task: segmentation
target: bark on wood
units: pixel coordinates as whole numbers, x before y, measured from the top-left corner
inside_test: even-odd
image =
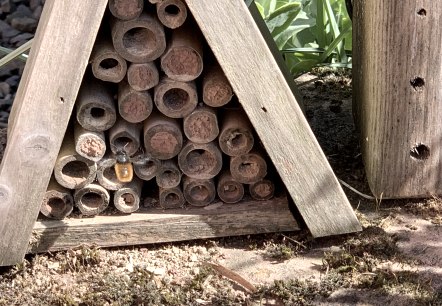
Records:
[[[378,198],[386,199],[390,198],[431,197],[442,193],[441,174],[441,154],[442,106],[441,102],[442,94],[442,56],[440,49],[442,42],[442,20],[440,16],[442,12],[442,2],[438,1],[354,1],[354,64],[353,99],[355,111],[361,134],[361,146],[368,183],[373,194]]]
[[[106,151],[106,145],[104,132],[95,132],[84,129],[77,121],[75,124],[74,131],[75,149],[77,153],[81,156],[94,162],[97,162],[102,159]],[[69,135],[64,136],[69,138]]]
[[[184,197],[189,204],[195,206],[206,206],[213,202],[216,196],[216,188],[213,179],[205,180],[196,179],[185,176],[183,179],[183,191]]]
[[[42,201],[40,212],[45,216],[49,218],[54,219],[60,220],[70,215],[73,210],[74,201],[72,195],[71,190],[65,188],[59,185],[56,181],[54,177],[52,177]]]
[[[144,130],[144,144],[146,151],[154,157],[161,160],[165,160],[173,158],[181,151],[183,144],[183,136],[179,122],[175,119],[169,118],[158,113],[154,113],[145,121]]]
[[[92,68],[92,72],[95,78],[105,81],[110,82],[117,83],[123,80],[126,74],[127,70],[127,64],[125,59],[123,58],[116,52],[110,39],[105,36],[103,37],[99,37],[96,42],[90,58]]]
[[[124,183],[120,182],[116,176],[114,167],[116,163],[116,157],[112,154],[107,154],[103,159],[98,162],[97,179],[100,185],[106,189],[114,191],[119,189],[123,187]]]
[[[267,200],[271,199],[274,195],[275,189],[274,183],[270,180],[266,179],[264,179],[249,185],[249,192],[252,198],[256,200]]]
[[[143,0],[109,0],[109,9],[112,15],[119,19],[124,20],[129,20],[134,19],[139,17],[143,10],[144,4]]]
[[[115,154],[124,151],[128,156],[132,156],[139,150],[141,143],[141,125],[127,122],[123,119],[119,118],[114,126],[110,129],[109,134],[109,139],[111,151]]]
[[[140,200],[142,189],[143,181],[135,177],[132,181],[126,184],[121,188],[114,193],[114,206],[120,211],[124,213],[132,213],[138,210],[140,205]]]
[[[135,63],[143,63],[153,61],[161,56],[164,52],[166,48],[166,41],[164,27],[152,13],[143,13],[136,19],[125,21],[119,20],[115,18],[111,20],[111,25],[112,39],[115,50],[124,58],[129,61]]]
[[[165,189],[163,188],[159,188],[159,203],[162,208],[167,209],[179,208],[183,207],[185,203],[185,199],[180,187],[178,185],[177,187]]]
[[[161,57],[161,68],[169,78],[178,81],[187,82],[195,80],[201,73],[203,69],[203,52],[202,37],[199,33],[197,27],[192,27],[193,23],[189,22],[183,26],[173,31],[172,36],[170,40],[165,53]]]
[[[161,162],[160,160],[156,158],[150,157],[148,161],[146,163],[142,164],[134,164],[134,171],[136,176],[143,180],[148,181],[152,179],[159,173],[161,166]]]
[[[96,176],[97,167],[96,163],[79,155],[75,149],[75,144],[72,135],[67,135],[64,140],[54,166],[54,174],[55,178],[60,185],[66,188],[73,189],[81,188],[93,182]]]
[[[118,97],[118,105],[119,113],[123,119],[131,123],[139,123],[143,121],[151,114],[153,107],[153,102],[150,93],[147,91],[137,91],[132,88],[125,80],[119,84]]]
[[[113,95],[109,87],[106,83],[93,78],[89,76],[85,76],[80,90],[78,94],[76,105],[76,117],[81,126],[87,130],[94,131],[104,131],[113,126],[116,120],[116,109]]]
[[[174,118],[183,118],[190,114],[196,107],[198,103],[198,98],[196,84],[193,82],[182,82],[163,77],[154,90],[154,102],[160,112],[169,117]]]
[[[265,160],[259,152],[252,152],[239,156],[231,157],[230,164],[230,171],[234,179],[241,183],[248,184],[252,184],[257,182],[263,179],[267,174],[267,164]]]
[[[239,156],[250,152],[254,145],[253,128],[246,114],[240,109],[228,110],[224,113],[221,125],[221,130],[218,141],[220,148],[226,155],[233,156]]]
[[[167,188],[171,188],[176,187],[180,184],[182,174],[175,160],[164,160],[166,161],[162,161],[161,167],[156,177],[156,182],[159,187],[167,189]]]
[[[75,191],[74,196],[75,205],[79,208],[80,212],[85,216],[92,216],[97,215],[105,210],[108,206],[110,201],[110,197],[109,193],[106,189],[99,185],[95,184],[90,184]]]
[[[159,73],[157,68],[154,62],[149,62],[147,63],[132,63],[129,67],[127,71],[127,80],[130,86],[135,90],[139,91],[143,91],[148,90],[155,87],[159,82]]]
[[[202,94],[203,102],[208,105],[214,107],[220,107],[225,105],[231,101],[233,95],[233,91],[227,78],[219,65],[216,61],[213,61],[209,67],[206,66],[202,83]]]
[[[219,131],[217,115],[214,109],[207,107],[203,106],[201,107],[197,107],[192,113],[185,117],[183,123],[183,127],[184,133],[189,140],[195,143],[208,143],[214,141],[219,134]]]
[[[234,180],[229,170],[224,170],[218,179],[217,187],[217,191],[218,197],[224,202],[230,204],[237,203],[243,199],[244,195],[244,188],[243,184],[238,182]]]
[[[183,173],[192,178],[201,179],[209,179],[213,178],[221,171],[222,165],[222,154],[215,142],[204,144],[199,144],[188,141],[184,146],[178,156],[178,164]]]
[[[156,1],[156,8],[158,17],[162,24],[168,28],[175,29],[183,25],[186,20],[187,16],[187,8],[185,4],[182,0],[164,0],[162,1]]]

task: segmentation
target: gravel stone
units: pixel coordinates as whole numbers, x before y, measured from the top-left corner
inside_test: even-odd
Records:
[[[36,19],[28,17],[18,17],[11,20],[11,26],[16,29],[23,32],[32,32],[36,29],[38,22]]]

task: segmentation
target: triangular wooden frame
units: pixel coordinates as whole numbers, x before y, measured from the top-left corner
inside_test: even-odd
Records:
[[[327,160],[319,146],[298,104],[286,75],[278,64],[279,54],[271,47],[273,43],[258,16],[258,12],[253,2],[246,3],[241,0],[185,0],[240,100],[310,231],[316,237],[354,232],[362,229]],[[47,0],[46,4],[10,117],[8,143],[0,169],[0,266],[11,265],[21,261],[27,250],[35,220],[64,136],[80,85],[108,0],[59,1]]]

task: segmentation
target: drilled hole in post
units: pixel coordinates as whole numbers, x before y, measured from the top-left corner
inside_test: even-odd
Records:
[[[421,77],[416,77],[411,80],[410,79],[410,83],[414,89],[414,90],[418,91],[422,90],[422,89],[425,85],[425,80]]]
[[[425,9],[421,8],[423,9],[421,9],[416,13],[419,15],[424,17],[424,15],[425,17],[427,13]]]
[[[422,144],[417,144],[417,145],[413,147],[410,151],[410,156],[415,159],[420,160],[425,160],[429,158],[430,154],[430,150],[426,145]]]

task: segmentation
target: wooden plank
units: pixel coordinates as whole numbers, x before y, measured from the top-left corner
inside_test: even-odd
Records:
[[[189,8],[195,18],[261,139],[266,149],[313,236],[317,237],[347,233],[362,230],[352,209],[329,164],[311,130],[291,89],[292,80],[287,80],[278,65],[279,52],[275,51],[276,46],[267,32],[267,42],[259,31],[267,31],[255,5],[251,2],[250,11],[244,1],[220,0],[216,1],[196,0],[186,0]]]
[[[442,194],[441,163],[442,102],[442,55],[440,51],[442,44],[442,1],[424,1],[402,0],[390,1],[374,0],[372,1],[354,1],[354,42],[353,71],[354,105],[357,110],[361,133],[361,143],[368,182],[374,195],[379,198],[396,198],[427,197]]]
[[[33,226],[38,214],[43,196],[49,180],[69,119],[103,14],[108,0],[84,0],[80,1],[70,0],[47,0],[43,12],[23,78],[20,84],[13,110],[7,146],[0,169],[0,266],[10,265],[20,262],[26,253]]]
[[[67,249],[83,244],[104,247],[146,244],[228,236],[300,230],[298,225],[289,210],[287,198],[276,198],[268,201],[256,201],[252,200],[235,204],[225,204],[221,202],[202,208],[175,209],[171,210],[153,209],[143,209],[130,215],[98,216],[93,218],[79,219],[72,218],[60,221],[51,220],[36,222],[28,252],[34,253]]]

